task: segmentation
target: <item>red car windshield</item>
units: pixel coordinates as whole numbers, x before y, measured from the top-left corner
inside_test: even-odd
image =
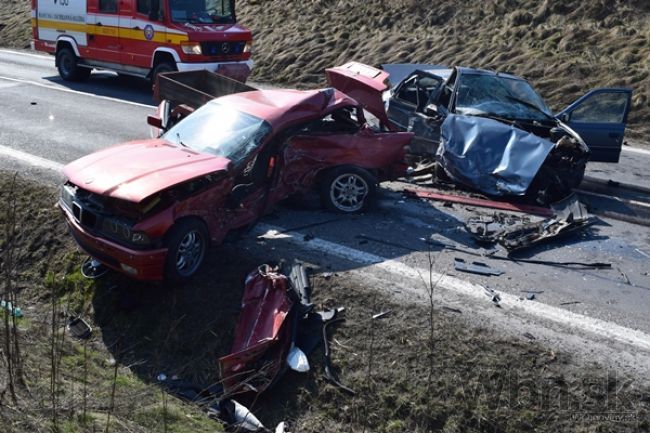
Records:
[[[217,103],[213,101],[203,106],[174,126],[161,137],[173,143],[190,148],[197,151],[227,158],[236,166],[242,162],[260,146],[266,136],[271,130],[271,126],[264,120]]]
[[[222,24],[235,23],[235,17],[231,0],[169,0],[169,5],[172,21],[178,23],[203,24]]]

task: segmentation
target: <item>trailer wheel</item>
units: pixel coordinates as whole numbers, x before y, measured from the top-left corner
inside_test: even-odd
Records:
[[[341,213],[358,213],[368,208],[374,202],[376,191],[376,181],[372,175],[365,170],[354,166],[341,166],[333,169],[326,174],[320,186],[321,199],[325,207],[329,210]]]
[[[91,69],[83,66],[79,66],[77,57],[70,47],[63,47],[57,52],[56,57],[57,69],[62,79],[66,81],[81,81],[87,79],[91,73]]]

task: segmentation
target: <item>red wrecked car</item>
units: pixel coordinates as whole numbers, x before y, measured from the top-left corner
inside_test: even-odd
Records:
[[[279,201],[291,195],[317,188],[327,209],[347,213],[358,212],[367,208],[374,197],[377,182],[403,175],[404,148],[410,141],[413,134],[370,127],[364,117],[364,110],[355,99],[335,89],[328,88],[320,90],[257,90],[228,95],[211,100],[172,126],[159,138],[131,142],[102,150],[72,162],[63,169],[66,179],[59,203],[74,236],[81,248],[106,266],[140,280],[184,280],[196,273],[204,259],[210,242],[219,244],[230,231],[250,225]]]

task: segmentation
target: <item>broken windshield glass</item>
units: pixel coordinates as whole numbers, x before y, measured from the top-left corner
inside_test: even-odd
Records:
[[[502,75],[474,74],[465,73],[460,75],[456,105],[457,114],[492,116],[508,119],[533,120],[543,121],[552,118],[551,114],[541,98],[527,81]]]
[[[265,121],[256,117],[216,103],[212,102],[205,105],[167,131],[162,137],[169,141],[195,150],[230,159],[235,166],[241,163],[259,147],[271,129],[270,125]]]
[[[235,22],[234,12],[232,7],[231,0],[170,0],[169,4],[172,21],[178,23],[203,24],[226,24]]]

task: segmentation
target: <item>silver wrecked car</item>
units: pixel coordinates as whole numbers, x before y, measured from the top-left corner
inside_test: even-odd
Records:
[[[630,107],[631,89],[613,88],[592,90],[559,113],[552,113],[528,81],[514,75],[472,68],[414,64],[384,65],[380,69],[352,62],[326,71],[331,84],[369,106],[384,105],[386,116],[380,119],[383,127],[392,130],[407,130],[415,133],[416,138],[409,147],[411,160],[435,161],[438,174],[450,177],[454,181],[493,196],[528,195],[540,203],[546,203],[563,198],[582,181],[587,160],[618,162]]]

